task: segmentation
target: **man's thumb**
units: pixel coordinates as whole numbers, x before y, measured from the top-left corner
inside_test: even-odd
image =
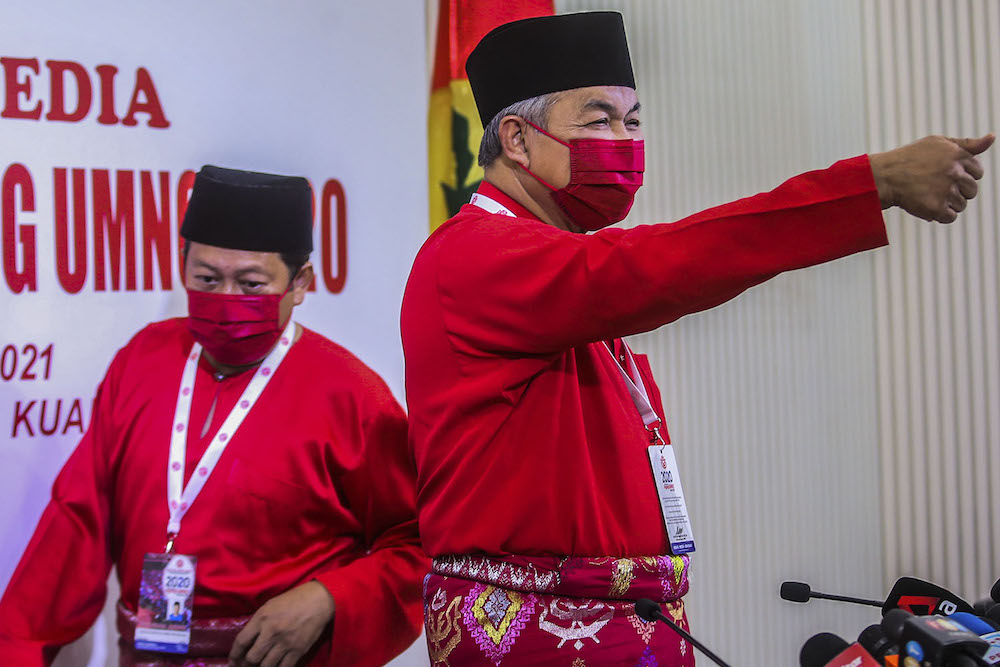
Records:
[[[980,138],[967,138],[961,139],[951,138],[953,142],[973,155],[977,155],[985,151],[994,143],[995,136],[992,132]]]

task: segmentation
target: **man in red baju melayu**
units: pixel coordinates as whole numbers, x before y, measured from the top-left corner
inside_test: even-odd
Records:
[[[881,210],[895,204],[922,217],[950,223],[975,194],[983,170],[973,155],[988,148],[993,138],[955,141],[935,136],[883,154],[850,158],[823,170],[798,175],[772,191],[708,210],[675,223],[623,229],[605,227],[624,218],[642,181],[644,158],[638,103],[622,18],[611,11],[528,19],[503,25],[485,36],[468,59],[467,70],[485,130],[479,157],[486,179],[469,204],[428,238],[415,261],[404,296],[401,321],[411,435],[417,466],[417,504],[422,542],[434,565],[424,588],[425,628],[432,665],[475,665],[692,665],[692,647],[666,627],[643,623],[634,613],[634,601],[645,596],[665,605],[669,616],[686,628],[682,596],[687,592],[689,557],[695,547],[658,391],[646,359],[632,353],[622,339],[722,303],[775,275],[881,246],[887,242]]]
[[[118,609],[122,665],[226,665],[231,657],[239,664],[289,667],[301,664],[382,665],[405,648],[419,635],[421,578],[428,568],[416,531],[413,466],[407,447],[407,419],[382,379],[347,350],[291,320],[293,308],[302,302],[313,276],[308,256],[312,248],[312,194],[306,179],[207,167],[198,174],[182,227],[190,316],[151,324],[137,334],[115,357],[99,389],[89,429],[55,481],[50,501],[0,603],[0,663],[23,666],[50,664],[59,648],[88,630],[104,604],[108,571],[114,565],[122,589]],[[195,557],[193,607],[163,621],[182,624],[191,617],[190,643],[183,655],[136,649],[137,626],[157,619],[148,606],[163,600],[157,577],[144,575],[145,560],[166,553]]]

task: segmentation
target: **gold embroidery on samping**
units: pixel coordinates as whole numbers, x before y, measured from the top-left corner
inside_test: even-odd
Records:
[[[489,637],[496,645],[500,644],[521,608],[523,601],[522,595],[513,591],[500,591],[492,586],[487,586],[485,590],[479,595],[472,607],[473,616]]]
[[[635,571],[635,563],[632,559],[622,558],[614,561],[612,568],[612,576],[609,597],[615,599],[619,599],[624,598],[636,576]]]
[[[430,660],[432,665],[442,665],[450,667],[448,658],[461,641],[460,610],[461,597],[456,597],[441,611],[445,605],[446,597],[442,589],[438,589],[428,610],[426,621],[426,633]]]

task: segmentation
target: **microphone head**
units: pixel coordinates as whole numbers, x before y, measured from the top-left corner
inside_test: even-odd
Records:
[[[995,631],[994,623],[988,619],[981,618],[977,615],[964,612],[957,612],[950,617],[950,619],[963,626],[971,632],[977,635],[984,635]]]
[[[974,614],[978,616],[985,616],[990,609],[996,604],[989,596],[975,601],[972,605]]]
[[[888,655],[899,653],[897,647],[884,633],[880,625],[874,624],[869,626],[859,635],[858,642],[869,654],[881,662]]]
[[[640,618],[648,622],[655,622],[662,614],[662,610],[660,605],[651,599],[645,598],[641,598],[635,602],[635,612]]]
[[[801,667],[822,667],[832,660],[840,653],[848,648],[849,644],[844,639],[834,634],[825,632],[815,635],[805,642],[800,652],[799,661]]]
[[[969,603],[953,593],[939,586],[913,577],[900,577],[893,586],[883,606],[883,616],[891,609],[901,609],[917,615],[929,615],[938,614],[948,616],[958,611],[973,613],[973,608]]]
[[[993,586],[991,590],[991,597],[994,602],[1000,603],[1000,579],[998,579]]]
[[[990,620],[996,623],[1000,623],[1000,603],[993,605],[986,613],[985,617]]]
[[[786,581],[781,584],[780,591],[780,597],[785,600],[800,603],[805,603],[809,601],[811,592],[811,587],[806,583],[790,581]]]
[[[902,636],[906,620],[913,614],[901,609],[890,609],[885,613],[880,627],[885,636],[891,641],[898,645]]]

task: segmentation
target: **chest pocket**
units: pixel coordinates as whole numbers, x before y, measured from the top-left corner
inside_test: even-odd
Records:
[[[228,546],[232,551],[255,561],[273,563],[297,554],[317,536],[323,523],[318,499],[311,490],[292,481],[278,477],[273,472],[239,459],[234,462],[227,479],[227,499],[232,509],[232,518],[242,534]]]

